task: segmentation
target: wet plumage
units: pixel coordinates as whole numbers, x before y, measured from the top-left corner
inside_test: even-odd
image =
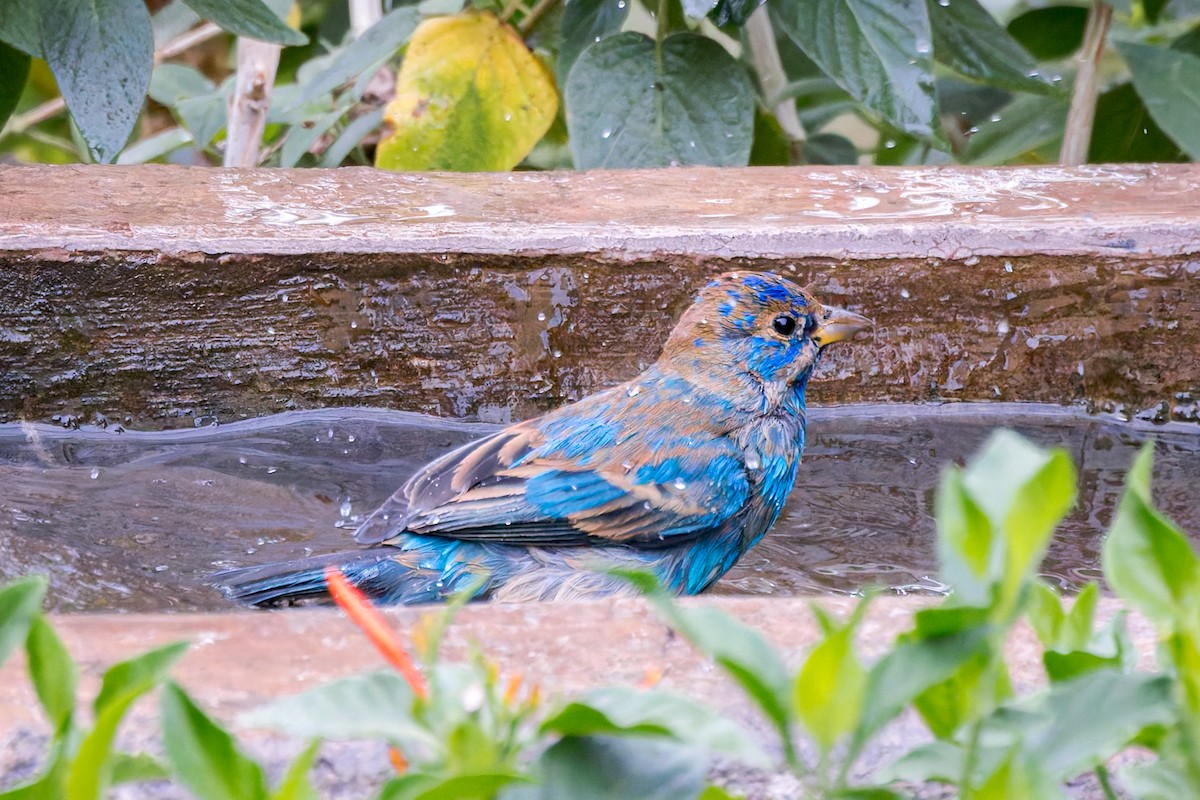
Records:
[[[649,570],[677,594],[701,593],[722,575],[774,524],[794,484],[805,440],[805,387],[822,348],[869,326],[866,318],[822,304],[795,284],[770,274],[744,272],[721,275],[706,286],[672,331],[657,362],[633,380],[461,447],[423,467],[361,525],[354,538],[367,548],[324,558],[236,571],[220,579],[231,598],[256,605],[325,594],[324,565],[337,562],[353,584],[384,604],[432,603],[471,586],[479,599],[516,600],[601,596],[624,592],[627,585],[604,570],[615,565]]]

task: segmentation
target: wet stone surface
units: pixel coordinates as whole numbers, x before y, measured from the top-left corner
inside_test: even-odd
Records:
[[[356,548],[350,537],[357,519],[374,508],[423,463],[493,427],[384,410],[348,409],[291,413],[234,424],[156,433],[13,423],[0,427],[0,580],[32,572],[48,572],[52,581],[51,606],[57,610],[222,610],[230,604],[208,584],[216,571]],[[932,511],[939,468],[950,461],[963,462],[996,426],[1011,426],[1042,444],[1064,446],[1080,468],[1080,502],[1052,544],[1044,566],[1045,577],[1068,590],[1098,576],[1100,535],[1111,518],[1125,472],[1141,442],[1152,435],[1158,444],[1154,487],[1160,507],[1192,534],[1200,537],[1200,506],[1194,495],[1194,476],[1200,473],[1200,429],[1188,424],[1150,425],[1052,407],[1009,404],[912,405],[811,408],[808,444],[796,488],[778,525],[714,588],[717,594],[800,595],[816,593],[853,593],[874,585],[901,592],[938,592]]]

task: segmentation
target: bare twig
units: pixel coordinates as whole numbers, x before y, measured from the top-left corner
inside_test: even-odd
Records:
[[[553,7],[558,4],[559,0],[539,0],[529,11],[522,20],[519,27],[520,32],[523,37],[528,36],[542,16]]]
[[[1104,49],[1105,41],[1112,17],[1112,8],[1107,3],[1097,0],[1089,10],[1082,47],[1077,57],[1078,65],[1059,161],[1063,165],[1072,166],[1086,163],[1093,129],[1098,88],[1098,65]]]
[[[154,63],[159,63],[165,60],[176,56],[196,46],[209,40],[222,33],[222,29],[214,23],[206,22],[170,40],[154,53]]]
[[[783,68],[766,4],[759,6],[747,20],[745,27],[750,60],[758,76],[762,97],[768,101],[781,95],[788,84],[787,76]],[[807,138],[805,129],[799,118],[794,97],[787,97],[778,102],[771,110],[793,146],[793,160]]]
[[[239,36],[237,47],[238,57],[235,90],[229,101],[226,145],[223,162],[226,167],[256,167],[260,161],[262,140],[281,51],[281,46]]]
[[[349,0],[349,13],[351,30],[356,39],[381,19],[383,15],[382,6],[382,0]]]

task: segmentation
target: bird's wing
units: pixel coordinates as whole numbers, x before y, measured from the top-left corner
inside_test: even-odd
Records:
[[[632,434],[613,436],[610,423],[577,417],[567,426],[520,424],[447,454],[422,469],[360,527],[355,539],[365,543],[380,542],[406,531],[464,540],[531,545],[577,545],[609,541],[651,547],[679,542],[712,530],[746,504],[751,492],[741,456],[733,442],[723,437],[700,437],[679,432],[676,425],[635,426]]]

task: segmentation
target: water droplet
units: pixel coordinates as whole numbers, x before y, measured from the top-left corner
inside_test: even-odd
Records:
[[[939,6],[944,8],[949,7],[950,3],[950,0],[938,0],[938,2]]]
[[[274,335],[276,330],[272,327],[268,327],[267,330],[267,334],[270,335]]]
[[[884,146],[887,149],[894,149],[896,146],[896,141],[889,139],[885,141]]]
[[[911,296],[909,290],[905,289],[900,289],[900,296],[905,299],[909,299]]]
[[[1008,333],[1010,329],[1009,322],[1003,319],[998,322],[997,327],[997,333],[1003,335]]]
[[[601,41],[601,37],[599,36],[597,36],[594,38],[594,42],[599,42]]]
[[[676,478],[672,485],[677,490],[681,491],[687,489],[687,483],[681,478]]]
[[[1004,268],[1006,272],[1010,273],[1014,270],[1011,261],[1006,260],[1004,263]]]
[[[359,326],[358,325],[357,321],[353,320],[352,320],[350,324],[351,329],[355,329]]]
[[[553,358],[561,358],[562,354],[561,350],[556,349],[551,352],[553,353],[552,354]]]
[[[350,516],[352,508],[351,502],[348,500],[343,500],[339,507],[339,512],[340,516],[344,518]]]
[[[511,113],[505,113],[504,117],[504,121],[506,122],[510,122],[512,118],[512,117]]]
[[[355,442],[356,440],[356,436],[352,434],[348,436],[347,441],[351,443]]]
[[[972,126],[966,131],[967,135],[972,135],[978,132],[979,128],[976,126]]]
[[[272,466],[267,468],[267,473],[269,474],[273,474],[277,472],[278,471],[277,467]]]
[[[1002,117],[997,114],[990,117],[990,121],[993,123],[997,123],[1001,121]]]
[[[601,133],[601,139],[609,139],[613,132],[610,128],[605,128]]]
[[[746,468],[752,470],[758,470],[761,465],[757,455],[747,455],[745,462]]]
[[[1036,70],[1033,70],[1027,73],[1027,77],[1032,78],[1036,78],[1040,77],[1040,71]]]
[[[916,42],[916,49],[917,53],[922,54],[927,54],[931,51],[931,46],[929,42],[925,40],[921,39]]]
[[[625,0],[618,0],[617,7],[619,9],[625,9],[627,4]]]
[[[247,463],[247,459],[243,456],[240,456],[238,460],[240,465],[244,465]]]
[[[546,314],[543,312],[538,312],[537,317],[538,321],[543,322],[547,319]]]
[[[159,564],[154,567],[154,572],[159,573],[165,572],[169,569],[168,565],[163,564]]]
[[[697,147],[694,140],[689,140],[689,147],[693,148]]]
[[[641,390],[639,385],[635,384],[627,388],[627,395],[630,397],[634,397],[638,395]]]
[[[94,480],[99,478],[100,471],[99,467],[93,467],[90,473],[90,478]]]

